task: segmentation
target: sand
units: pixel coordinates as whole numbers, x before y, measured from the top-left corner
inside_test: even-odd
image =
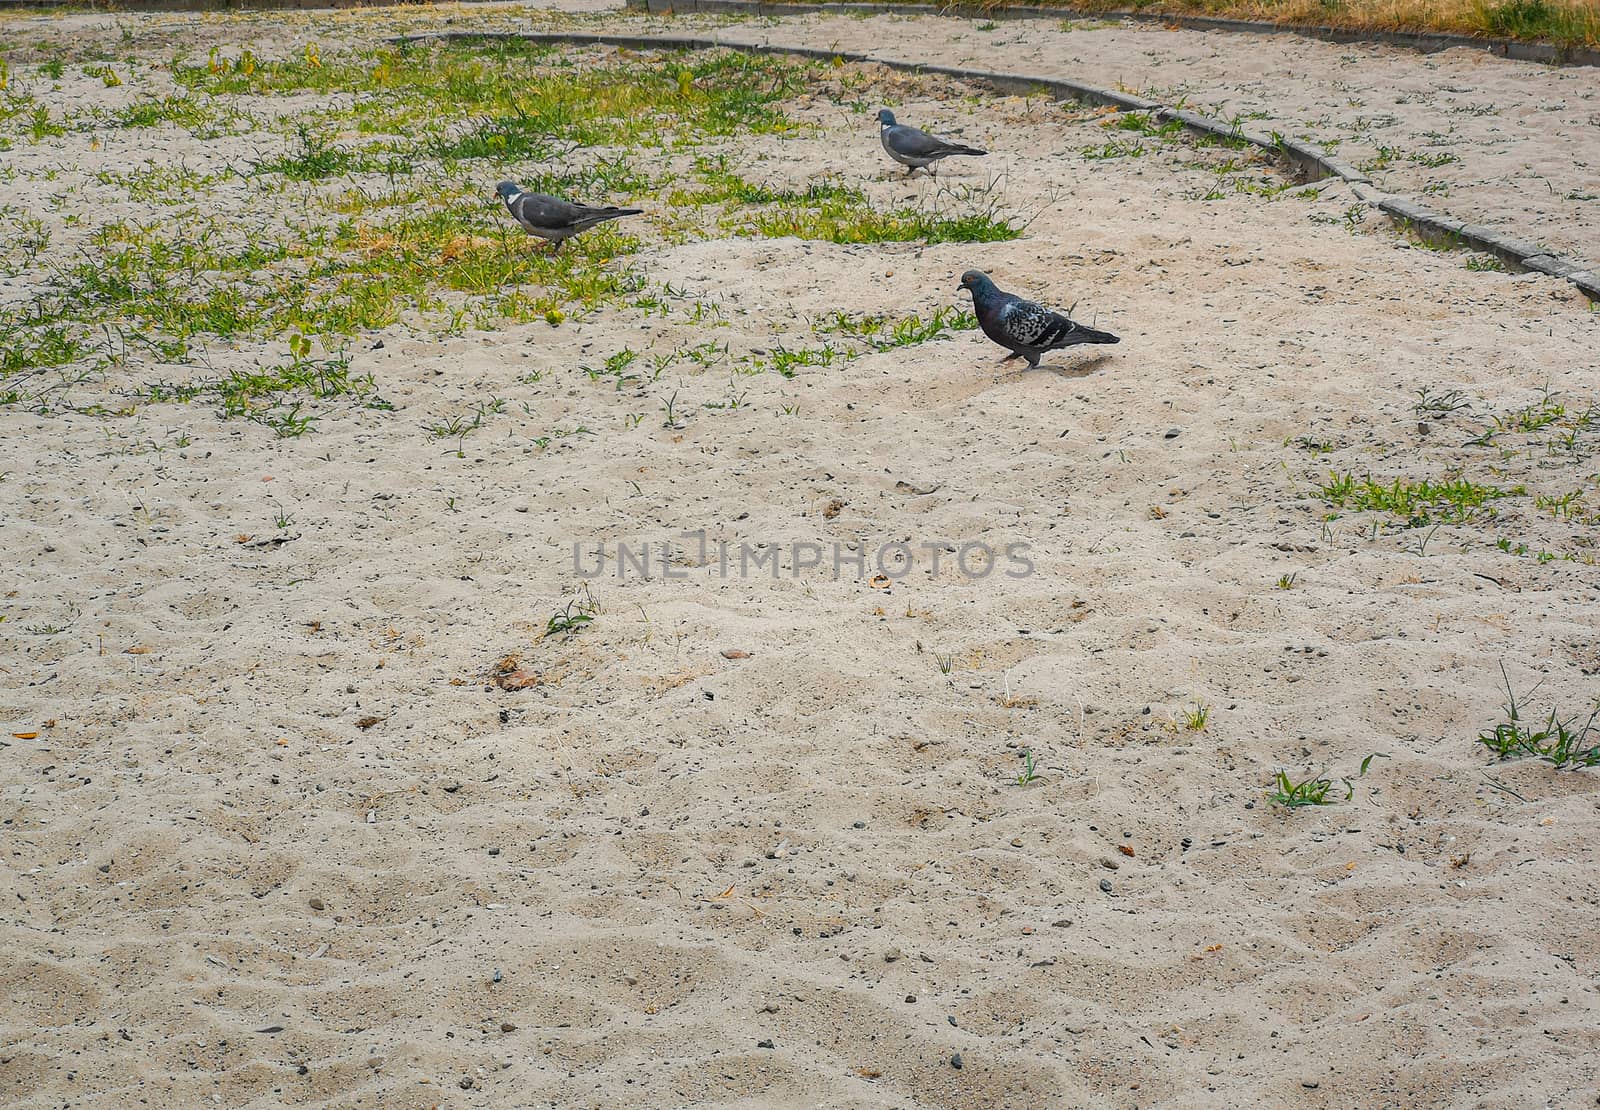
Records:
[[[1586,713],[1600,690],[1600,576],[1594,567],[1597,429],[1555,453],[1542,432],[1470,446],[1489,420],[1557,391],[1574,413],[1600,398],[1600,321],[1569,284],[1468,268],[1464,254],[1417,249],[1334,184],[1313,197],[1205,196],[1217,177],[1189,142],[1156,143],[1142,158],[1084,159],[1109,134],[1091,113],[878,74],[902,117],[992,147],[991,158],[947,168],[946,186],[988,186],[1033,223],[1017,242],[927,247],[723,238],[672,244],[644,221],[650,277],[723,309],[726,328],[627,309],[448,338],[400,322],[352,348],[397,411],[336,411],[298,440],[191,405],[144,405],[130,416],[0,409],[0,541],[8,557],[0,639],[3,828],[0,1095],[18,1106],[1579,1106],[1595,1101],[1600,945],[1594,932],[1598,773],[1493,761],[1474,737],[1500,720],[1502,663],[1532,715]],[[971,25],[806,19],[759,31],[953,59],[1005,40],[1017,67],[1051,56],[1093,79],[1208,81],[1208,70],[1289,114],[1340,82],[1449,82],[1390,111],[1419,134],[1453,103],[1538,101],[1542,83],[1593,90],[1593,77],[1456,54],[1433,58],[1280,39]],[[957,277],[970,266],[1124,337],[1022,374],[976,332],[800,371],[793,380],[676,364],[660,381],[619,389],[580,372],[625,345],[654,354],[710,340],[738,354],[813,341],[811,322],[837,310],[902,314],[962,303]],[[888,584],[824,568],[725,576],[679,534],[700,530],[734,544],[1026,544],[1033,575],[969,577],[926,550]],[[889,204],[938,190],[889,172],[869,117],[817,98],[791,106],[820,133],[725,147],[759,179],[796,186],[831,171]],[[1330,470],[1527,485],[1493,520],[1372,532],[1385,514],[1334,511],[1315,492]],[[294,54],[308,34],[306,17],[269,15],[191,25],[137,15],[82,22],[164,41],[254,40]],[[6,157],[62,173],[10,186],[61,233],[88,184],[84,135]],[[1441,207],[1494,211],[1527,174],[1458,144]],[[571,545],[677,544],[680,578],[576,574]],[[1348,775],[1377,753],[1347,802],[1287,811],[1266,798],[1275,771]],[[1561,184],[1506,217],[1536,220],[1550,243],[1596,251],[1593,206],[1560,200]],[[494,396],[510,403],[457,446],[424,426]],[[1413,408],[1420,389],[1461,391],[1471,407],[1436,419]],[[550,615],[589,597],[599,608],[581,630],[546,636]],[[145,139],[199,163],[214,154],[175,130]],[[1581,489],[1579,519],[1556,519],[1532,499]],[[368,37],[423,15],[340,15]],[[59,95],[135,96],[72,77]],[[1330,105],[1335,128],[1373,110]]]

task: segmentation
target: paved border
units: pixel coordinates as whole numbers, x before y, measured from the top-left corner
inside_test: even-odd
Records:
[[[995,19],[1085,19],[1128,20],[1178,26],[1187,29],[1266,34],[1291,34],[1337,43],[1373,43],[1403,47],[1427,53],[1462,47],[1487,51],[1498,56],[1553,65],[1600,66],[1600,49],[1477,36],[1448,32],[1420,32],[1349,28],[1310,24],[1292,24],[1132,10],[1087,11],[1064,5],[1060,7],[999,3],[993,5],[955,0],[947,4],[846,1],[836,2],[811,2],[800,0],[624,0],[628,8],[656,13],[752,13],[769,16],[818,13],[935,15]]]
[[[1279,158],[1309,182],[1337,178],[1349,184],[1359,199],[1403,226],[1432,241],[1462,245],[1491,254],[1514,267],[1568,281],[1593,301],[1600,301],[1600,265],[1553,255],[1534,244],[1480,225],[1441,215],[1410,199],[1381,191],[1365,173],[1301,140],[1268,135],[1133,95],[1068,79],[990,71],[878,57],[871,53],[797,46],[724,42],[711,37],[631,35],[578,32],[473,32],[469,31],[400,36],[387,41],[402,46],[420,43],[518,40],[554,44],[599,45],[641,50],[690,50],[731,49],[747,53],[784,55],[875,64],[906,72],[935,74],[984,84],[1002,91],[1034,95],[1043,92],[1055,98],[1152,113],[1160,120],[1176,120],[1190,131],[1231,141],[1249,143]]]

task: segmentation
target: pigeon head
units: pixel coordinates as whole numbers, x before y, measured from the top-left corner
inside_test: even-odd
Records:
[[[969,270],[964,273],[961,278],[959,289],[969,291],[975,299],[995,293],[996,288],[990,278],[983,271]]]
[[[889,109],[882,109],[877,113],[877,118],[881,125],[886,126],[895,126],[896,122],[894,114]]]
[[[495,192],[498,197],[503,200],[508,200],[521,192],[520,188],[512,181],[506,180],[499,183],[496,188]]]

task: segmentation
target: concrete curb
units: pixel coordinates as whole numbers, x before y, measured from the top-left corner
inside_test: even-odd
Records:
[[[863,2],[769,2],[765,0],[624,0],[629,8],[654,12],[748,13],[772,16],[815,13],[941,15],[999,20],[1028,19],[1093,19],[1138,21],[1195,30],[1213,30],[1252,34],[1289,34],[1342,44],[1369,43],[1401,47],[1427,53],[1456,48],[1483,50],[1501,57],[1553,65],[1600,66],[1600,50],[1451,33],[1366,30],[1310,24],[1288,24],[1131,10],[1102,12],[1024,4],[949,3],[945,4]]]
[[[1462,245],[1491,254],[1514,267],[1568,281],[1592,300],[1600,301],[1600,265],[1553,255],[1539,245],[1431,211],[1416,201],[1383,192],[1357,169],[1299,140],[1283,139],[1236,127],[1187,110],[1168,107],[1141,97],[1064,78],[988,71],[878,57],[870,53],[808,47],[722,42],[710,37],[626,35],[577,32],[446,32],[393,38],[390,43],[402,46],[420,43],[518,40],[554,44],[614,46],[638,50],[692,50],[729,49],[744,52],[877,64],[901,71],[934,74],[985,84],[1002,91],[1033,94],[1043,92],[1054,97],[1125,110],[1148,111],[1165,120],[1176,120],[1197,133],[1250,144],[1280,157],[1310,182],[1334,178],[1347,182],[1358,199],[1430,241]],[[772,6],[747,2],[747,8]],[[728,5],[737,0],[715,0]]]

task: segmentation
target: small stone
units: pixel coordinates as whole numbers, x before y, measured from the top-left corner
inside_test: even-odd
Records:
[[[1023,847],[1023,840],[1019,837],[1017,838],[1013,838],[1010,843],[1014,847],[1020,848]]]
[[[911,1004],[916,1002],[916,996],[913,994],[908,994],[905,998],[905,1003]]]
[[[886,962],[892,963],[902,958],[904,953],[897,946],[886,950],[883,957]]]
[[[949,1024],[953,1027],[957,1026],[956,1018],[952,1015],[947,1015],[947,1020]]]
[[[757,1048],[774,1049],[775,1045],[773,1041],[769,1039],[757,1041]]]
[[[508,1022],[503,1022],[499,1024],[501,1032],[508,1033],[515,1031],[517,1028],[514,1023]]]
[[[1302,1087],[1304,1088],[1313,1090],[1318,1089],[1319,1085],[1318,1081],[1306,1080],[1301,1083]]]
[[[1060,919],[1053,922],[1052,926],[1056,928],[1066,928],[1072,925],[1071,919]]]
[[[950,1059],[950,1063],[953,1068],[960,1071],[965,1065],[962,1056],[959,1052],[952,1055]]]
[[[1181,434],[1181,429],[1174,427],[1168,429],[1164,434],[1164,439],[1170,440],[1176,438]]]
[[[100,873],[107,874],[111,869],[111,863],[107,863],[99,866],[97,869]]]
[[[320,897],[314,896],[309,899],[308,905],[315,911],[321,911],[325,909],[325,903]]]
[[[1188,837],[1184,837],[1181,841],[1181,848],[1186,851],[1192,846],[1192,839]]]
[[[1106,879],[1102,879],[1098,884],[1101,891],[1108,894],[1112,892],[1112,885],[1110,881]]]
[[[475,1081],[471,1076],[463,1076],[459,1081],[460,1088],[464,1090],[469,1090],[473,1088]]]
[[[1104,868],[1110,870],[1118,870],[1120,865],[1117,861],[1109,857],[1103,857],[1100,861],[1100,865]]]
[[[1021,930],[1022,935],[1033,935],[1035,931],[1034,927],[1030,926],[1023,926]]]
[[[501,851],[499,847],[491,847],[487,849],[489,856],[498,856]]]
[[[866,828],[866,821],[858,820],[853,823],[853,828],[858,830]]]

